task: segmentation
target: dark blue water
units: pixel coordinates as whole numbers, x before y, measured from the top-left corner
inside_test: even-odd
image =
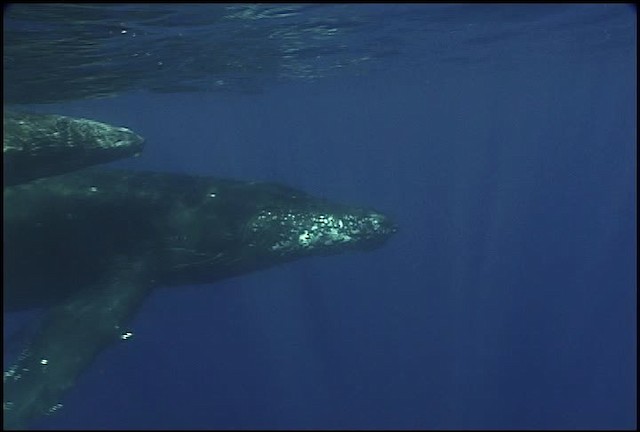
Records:
[[[103,353],[68,395],[60,412],[37,423],[37,428],[146,429],[439,428],[635,428],[637,424],[637,275],[636,172],[637,113],[636,12],[628,6],[499,6],[439,8],[432,22],[425,5],[377,6],[391,38],[395,23],[407,34],[396,54],[381,58],[365,72],[338,74],[311,81],[292,80],[269,85],[260,93],[123,93],[114,99],[75,101],[41,106],[39,111],[86,117],[128,127],[148,139],[143,156],[114,165],[136,168],[281,182],[335,200],[374,207],[392,216],[401,229],[383,249],[301,261],[208,286],[158,289],[130,325],[135,337]]]

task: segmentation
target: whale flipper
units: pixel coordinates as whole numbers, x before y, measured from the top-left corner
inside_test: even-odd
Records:
[[[123,264],[122,268],[115,270],[109,279],[75,293],[64,302],[50,309],[43,318],[38,331],[14,364],[4,374],[4,429],[25,429],[33,418],[52,413],[62,406],[61,402],[63,394],[73,386],[78,377],[92,362],[97,355],[111,344],[126,337],[125,325],[136,311],[152,286],[151,279],[143,263],[135,264]]]

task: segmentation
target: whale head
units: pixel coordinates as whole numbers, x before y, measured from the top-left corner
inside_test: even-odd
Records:
[[[221,278],[260,269],[314,255],[331,255],[351,251],[371,250],[382,246],[397,231],[397,227],[386,215],[368,208],[340,204],[308,194],[300,190],[272,183],[253,183],[217,182],[200,189],[197,208],[187,219],[181,217],[175,244],[177,253],[171,257],[171,262],[179,264],[162,267],[178,269],[177,273],[172,272],[180,281],[197,279],[205,283]]]
[[[326,255],[338,253],[348,250],[369,250],[383,245],[397,230],[396,226],[384,215],[378,212],[359,208],[335,206],[322,201],[322,205],[265,209],[260,210],[248,223],[248,244],[260,254],[270,256],[278,256],[291,259],[311,255]]]

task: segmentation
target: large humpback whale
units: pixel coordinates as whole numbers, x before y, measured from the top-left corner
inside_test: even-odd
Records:
[[[395,231],[395,226],[383,215],[373,210],[336,204],[281,185],[182,175],[127,171],[88,170],[42,179],[4,189],[4,305],[11,310],[42,306],[50,307],[28,346],[4,375],[4,425],[10,428],[27,427],[30,421],[59,407],[64,394],[95,356],[115,341],[127,337],[126,325],[150,290],[156,287],[183,284],[208,283],[313,255],[335,254],[351,249],[370,249],[382,245]]]

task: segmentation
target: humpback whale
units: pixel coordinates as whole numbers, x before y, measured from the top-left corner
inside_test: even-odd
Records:
[[[149,172],[99,170],[91,169],[37,180],[4,188],[4,303],[7,310],[49,307],[34,337],[4,376],[4,423],[6,428],[26,428],[31,420],[60,408],[65,393],[99,353],[118,340],[128,337],[125,327],[150,291],[157,287],[214,282],[309,256],[341,253],[347,250],[367,250],[381,246],[397,229],[385,215],[373,210],[334,203],[282,185],[176,174]]]
[[[142,151],[144,139],[127,128],[114,126],[88,119],[48,114],[22,113],[5,109],[3,115],[3,174],[4,186],[26,182],[34,179],[69,172],[92,165],[109,162],[136,154]]]

